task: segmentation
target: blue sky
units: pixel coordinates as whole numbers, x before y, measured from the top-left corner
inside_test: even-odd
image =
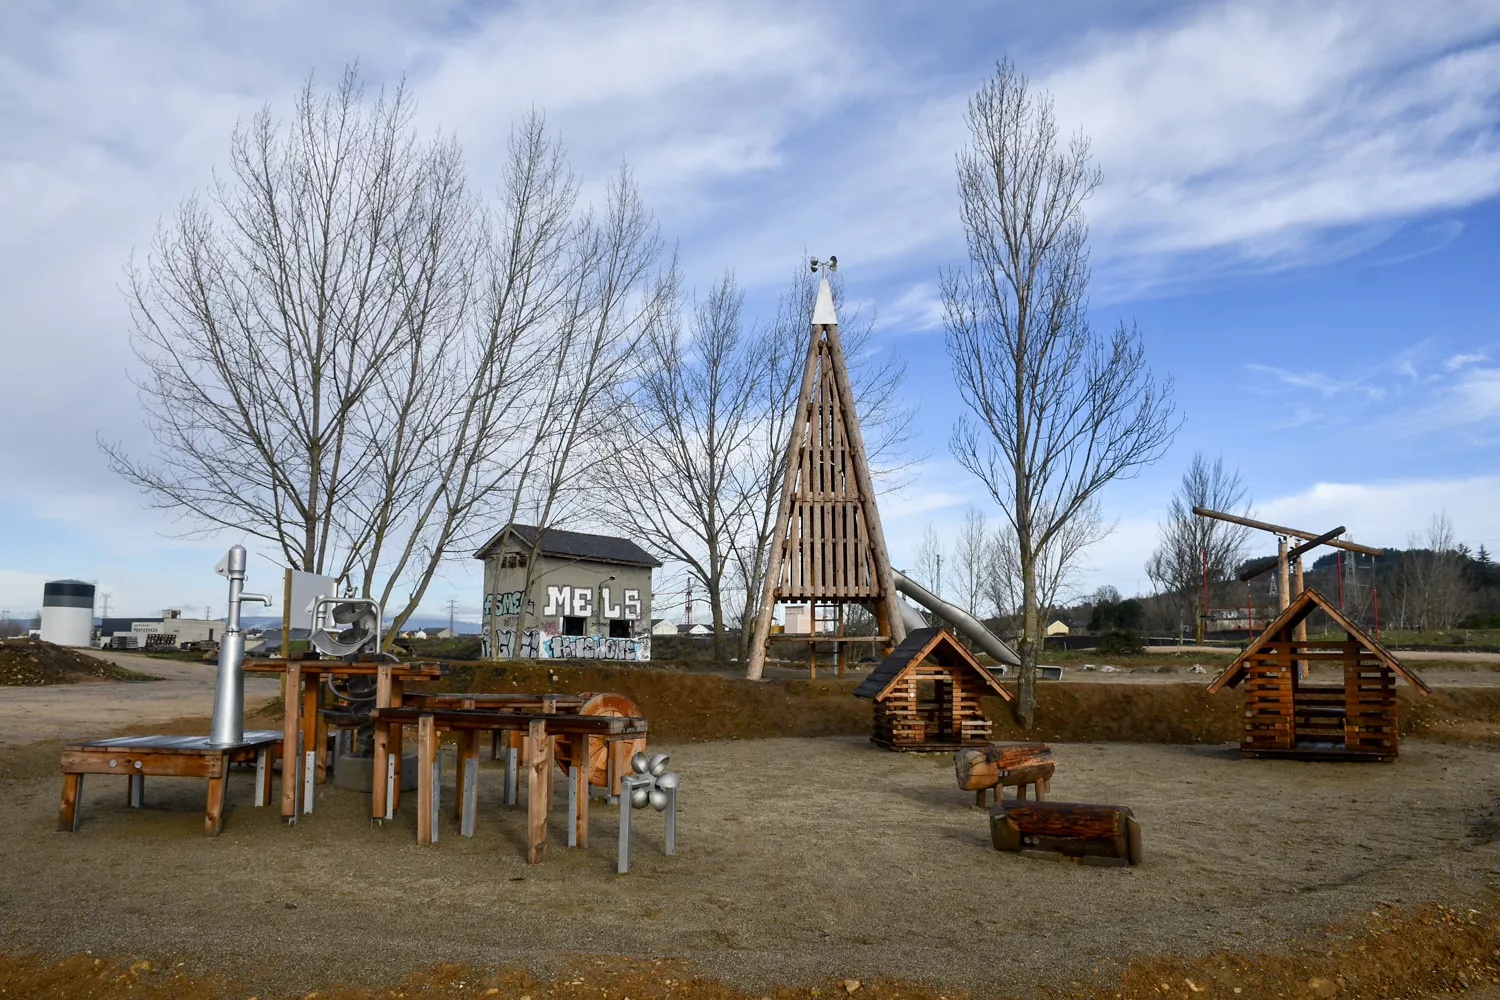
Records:
[[[375,84],[405,77],[420,101],[422,126],[456,133],[479,185],[493,174],[511,122],[531,106],[545,110],[593,190],[624,159],[698,285],[733,267],[754,303],[768,303],[805,251],[839,255],[850,297],[879,316],[880,344],[906,358],[925,460],[912,487],[882,505],[896,561],[907,564],[927,521],[948,532],[983,490],[946,456],[956,403],[936,316],[936,273],[962,259],[952,171],[966,97],[1005,54],[1054,98],[1063,127],[1087,132],[1106,180],[1091,203],[1094,322],[1138,321],[1156,370],[1174,375],[1184,428],[1161,463],[1104,495],[1117,531],[1093,550],[1080,583],[1137,590],[1161,510],[1195,448],[1239,466],[1263,517],[1319,529],[1343,523],[1364,543],[1397,545],[1445,509],[1463,540],[1500,550],[1500,3],[946,3],[939,18],[928,4],[380,4],[88,5],[14,1],[0,7],[0,411],[7,447],[0,473],[0,608],[29,613],[46,578],[96,578],[121,613],[223,604],[213,565],[229,538],[190,540],[110,474],[95,445],[97,435],[145,445],[133,388],[120,269],[162,218],[224,162],[231,128],[267,102],[283,110],[308,71],[330,80],[355,57]],[[429,592],[427,608],[479,605],[478,565],[459,558]],[[272,580],[275,566],[257,557],[250,582]]]

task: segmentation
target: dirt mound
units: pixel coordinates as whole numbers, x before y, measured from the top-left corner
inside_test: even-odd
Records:
[[[88,679],[135,682],[160,679],[125,669],[65,647],[34,639],[0,640],[0,686],[34,686],[75,683]]]
[[[451,664],[452,673],[437,682],[412,686],[413,690],[492,692],[497,691],[615,691],[633,699],[651,722],[652,738],[673,742],[727,739],[855,735],[871,731],[872,702],[851,696],[856,679],[783,679],[755,682],[719,674],[601,664],[561,665],[535,661],[518,661],[504,664]],[[1017,726],[1007,706],[998,699],[983,700],[997,740],[1035,738],[1085,742],[1221,743],[1238,741],[1242,697],[1234,691],[1210,696],[1201,682],[1142,685],[1112,685],[1061,682],[1038,685],[1037,723],[1029,732]],[[1422,699],[1400,689],[1401,735],[1477,743],[1500,743],[1500,688],[1444,688]]]

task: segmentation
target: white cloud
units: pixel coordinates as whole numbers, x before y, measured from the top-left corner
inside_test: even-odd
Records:
[[[1488,360],[1487,355],[1480,353],[1460,353],[1448,357],[1443,364],[1444,368],[1449,371],[1456,371],[1467,366]]]

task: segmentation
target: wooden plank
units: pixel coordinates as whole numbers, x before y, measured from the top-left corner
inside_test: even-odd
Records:
[[[133,774],[142,775],[197,777],[216,777],[224,772],[224,755],[222,751],[205,751],[191,754],[154,751],[130,751],[126,748],[68,749],[61,754],[61,768],[64,773],[86,773],[122,776]]]

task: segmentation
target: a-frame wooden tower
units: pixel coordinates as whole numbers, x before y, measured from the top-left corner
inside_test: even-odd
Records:
[[[865,604],[874,611],[883,656],[904,638],[905,631],[843,353],[832,295],[827,278],[820,278],[803,378],[786,459],[785,477],[753,641],[749,649],[748,678],[760,679],[771,637],[773,611],[777,602],[807,602],[811,605]],[[816,625],[811,614],[807,641],[814,641]]]

